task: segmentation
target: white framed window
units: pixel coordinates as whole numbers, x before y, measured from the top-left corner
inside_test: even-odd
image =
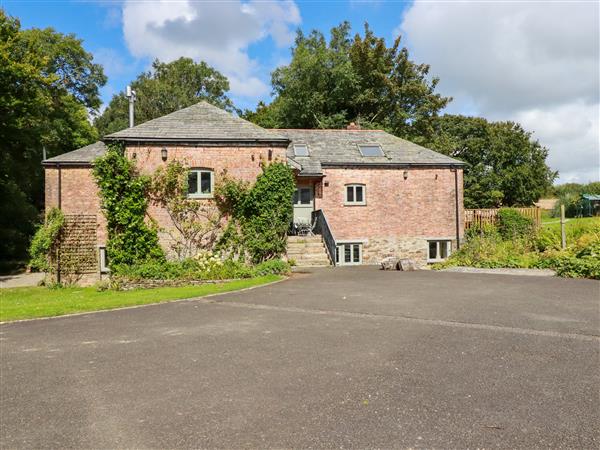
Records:
[[[345,186],[345,205],[366,205],[366,190],[364,184],[349,184]]]
[[[309,156],[309,149],[307,144],[294,144],[293,147],[295,156]]]
[[[452,242],[449,240],[429,240],[428,243],[428,262],[437,262],[442,261],[448,258],[452,252]]]
[[[188,191],[187,196],[190,198],[212,198],[214,190],[214,174],[212,170],[208,169],[193,169],[188,172]]]
[[[384,156],[383,150],[379,144],[360,144],[358,145],[360,153],[364,157],[373,157]]]
[[[353,265],[362,263],[362,243],[341,243],[336,246],[336,264],[341,265]]]
[[[295,190],[293,198],[293,205],[311,206],[313,198],[312,193],[312,187],[300,187]]]
[[[108,255],[107,254],[106,247],[101,246],[101,247],[97,248],[99,249],[99,264],[100,272],[102,273],[106,273],[110,272],[109,265]]]

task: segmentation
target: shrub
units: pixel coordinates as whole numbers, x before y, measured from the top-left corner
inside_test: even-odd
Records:
[[[515,209],[501,208],[498,212],[498,223],[497,227],[499,232],[503,239],[510,239],[530,237],[534,229],[534,223],[532,219],[524,216]]]
[[[59,239],[60,233],[64,224],[64,216],[61,210],[57,208],[51,208],[48,212],[44,223],[37,230],[31,242],[29,251],[30,255],[30,268],[44,272],[52,272],[51,264],[52,254],[56,249]]]
[[[290,272],[290,264],[282,260],[278,259],[274,259],[258,264],[254,269],[254,271],[257,276],[261,276],[273,274],[286,274]]]
[[[590,256],[576,257],[562,254],[562,255],[544,258],[538,263],[537,267],[544,268],[550,268],[556,271],[557,276],[575,278],[581,278],[600,279],[600,257],[596,256]]]

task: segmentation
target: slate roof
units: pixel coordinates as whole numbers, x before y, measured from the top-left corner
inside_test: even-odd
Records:
[[[87,165],[99,157],[104,155],[106,151],[106,146],[103,142],[99,141],[94,143],[73,151],[56,156],[42,161],[42,165],[54,165],[58,163],[62,164],[71,165],[83,164]]]
[[[392,135],[382,130],[315,130],[281,129],[277,132],[288,137],[291,141],[287,151],[288,159],[292,159],[302,166],[301,175],[322,175],[322,166],[336,166],[343,165],[362,166],[385,165],[430,166],[461,166],[465,163]],[[379,144],[385,156],[369,157],[362,156],[359,150],[359,144]],[[297,143],[308,144],[310,157],[300,157],[294,156],[293,145]]]
[[[202,101],[194,105],[132,127],[105,136],[105,140],[176,142],[228,142],[237,143],[270,142],[275,143],[287,142],[287,139],[276,131],[267,130],[245,120],[235,116],[224,110]]]

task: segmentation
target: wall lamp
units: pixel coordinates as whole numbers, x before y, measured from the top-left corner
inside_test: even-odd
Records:
[[[403,175],[403,179],[406,180],[407,180],[408,176],[408,171],[406,170],[404,170]]]
[[[166,147],[163,147],[161,151],[161,157],[163,161],[165,161],[167,160],[168,152]]]

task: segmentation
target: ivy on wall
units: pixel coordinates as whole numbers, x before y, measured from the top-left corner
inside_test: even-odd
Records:
[[[108,235],[107,250],[111,266],[123,265],[129,265],[151,260],[164,260],[164,254],[159,244],[156,226],[146,223],[146,212],[148,204],[148,193],[150,185],[150,178],[137,173],[133,162],[127,159],[124,155],[123,144],[111,143],[108,147],[105,155],[94,162],[93,172],[100,191],[101,205],[106,218]]]
[[[282,162],[276,162],[267,165],[263,163],[262,168],[263,172],[258,176],[255,184],[251,186],[246,183],[227,177],[217,186],[215,196],[218,206],[230,219],[226,228],[217,246],[221,250],[240,256],[248,256],[254,263],[258,263],[281,256],[286,251],[287,233],[293,214],[292,204],[291,200],[295,189],[295,182],[292,169]]]
[[[64,225],[65,221],[64,215],[60,209],[54,207],[49,210],[46,215],[45,221],[37,230],[30,244],[29,253],[31,258],[29,264],[31,268],[38,271],[51,273],[54,268],[52,262],[58,249],[61,231]]]

